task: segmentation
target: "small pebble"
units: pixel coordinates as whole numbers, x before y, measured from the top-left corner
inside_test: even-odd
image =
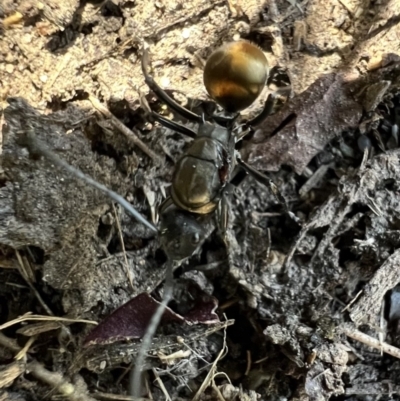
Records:
[[[188,39],[190,36],[190,29],[186,28],[184,28],[182,32],[182,36],[184,39]]]
[[[163,77],[160,79],[160,83],[162,87],[167,87],[170,85],[170,81],[169,78],[165,77]]]
[[[27,34],[22,36],[21,40],[23,44],[30,44],[32,42],[32,38],[31,34]]]
[[[10,64],[6,64],[5,69],[7,73],[12,74],[14,71],[14,65]]]

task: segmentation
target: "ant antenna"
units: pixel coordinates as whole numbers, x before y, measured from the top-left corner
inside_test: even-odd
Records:
[[[52,162],[59,167],[65,170],[71,174],[99,190],[126,209],[136,220],[144,225],[156,234],[159,230],[143,216],[128,202],[121,196],[82,172],[81,170],[72,166],[47,147],[45,144],[36,137],[32,130],[26,131],[26,140],[24,144],[26,145],[31,153],[43,156],[48,160]]]
[[[24,143],[32,154],[36,154],[40,155],[71,174],[99,190],[118,203],[128,211],[138,221],[154,232],[158,232],[157,228],[144,217],[128,202],[121,196],[82,172],[81,170],[72,166],[47,147],[44,143],[37,138],[31,130],[26,132],[26,139]],[[148,326],[136,359],[135,367],[132,373],[131,387],[130,392],[135,397],[140,397],[141,389],[141,379],[142,367],[145,357],[149,350],[156,330],[162,318],[162,316],[173,294],[173,272],[176,265],[175,261],[169,261],[167,266],[163,297],[161,302],[152,317]]]
[[[167,265],[164,291],[162,301],[153,315],[147,328],[135,362],[135,366],[131,374],[130,387],[130,392],[134,399],[139,399],[141,395],[141,380],[142,366],[149,350],[155,333],[160,322],[163,314],[169,302],[172,298],[173,292],[173,272],[175,265],[175,261],[169,261]]]

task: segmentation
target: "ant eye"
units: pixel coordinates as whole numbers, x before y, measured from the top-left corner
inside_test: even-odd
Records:
[[[200,237],[199,232],[198,234],[197,232],[193,234],[191,238],[191,242],[194,244],[198,244],[200,240]]]

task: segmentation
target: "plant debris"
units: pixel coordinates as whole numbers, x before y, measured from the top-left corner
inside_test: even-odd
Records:
[[[399,1],[392,0],[363,3],[355,0],[185,1],[134,2],[125,0],[104,2],[4,0],[0,8],[0,400],[72,399],[132,400],[131,377],[147,325],[162,295],[168,261],[156,233],[138,222],[101,193],[27,147],[26,137],[30,131],[60,158],[126,199],[139,213],[157,226],[158,206],[167,198],[176,163],[192,140],[148,120],[148,108],[196,131],[196,125],[182,120],[155,98],[144,82],[140,62],[145,47],[151,50],[154,79],[179,103],[199,114],[218,111],[204,89],[202,71],[206,58],[223,43],[240,39],[250,40],[264,51],[271,69],[266,89],[255,103],[241,113],[244,122],[258,114],[271,91],[284,87],[293,91],[288,100],[239,144],[243,160],[269,177],[281,191],[297,223],[287,215],[269,190],[238,170],[231,199],[230,227],[225,242],[215,229],[194,255],[173,271],[174,288],[163,325],[159,327],[143,364],[143,399],[253,401],[393,400],[400,394],[399,257],[400,108]]]

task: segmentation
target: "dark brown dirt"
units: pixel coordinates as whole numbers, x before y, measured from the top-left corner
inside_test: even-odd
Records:
[[[275,181],[302,226],[288,217],[269,190],[248,177],[236,187],[232,199],[231,250],[214,232],[198,252],[175,271],[174,298],[169,307],[186,322],[161,326],[146,362],[146,399],[307,401],[342,400],[400,400],[400,331],[399,272],[400,224],[400,157],[398,132],[400,123],[400,4],[398,0],[330,0],[142,1],[58,1],[4,0],[0,5],[0,374],[0,400],[34,400],[67,398],[73,400],[130,400],[130,373],[141,342],[126,334],[124,340],[84,346],[84,341],[92,326],[144,291],[160,299],[167,261],[156,236],[95,189],[27,150],[25,135],[30,131],[66,161],[125,197],[148,219],[157,219],[157,208],[167,196],[175,163],[191,140],[148,121],[140,99],[144,95],[154,110],[183,123],[151,94],[144,82],[140,62],[144,45],[149,46],[155,80],[182,104],[197,111],[211,106],[202,82],[202,66],[210,53],[222,43],[242,38],[253,41],[266,53],[272,71],[268,89],[243,115],[244,121],[258,113],[269,92],[289,79],[294,93],[282,109],[265,121],[239,147],[244,158]],[[88,97],[96,97],[159,157],[158,165],[95,109]],[[386,344],[383,352],[344,335],[359,330]],[[205,317],[203,306],[215,301],[220,322]],[[26,313],[42,316],[38,322]],[[395,347],[390,356],[386,345]],[[24,321],[13,321],[24,314]]]

